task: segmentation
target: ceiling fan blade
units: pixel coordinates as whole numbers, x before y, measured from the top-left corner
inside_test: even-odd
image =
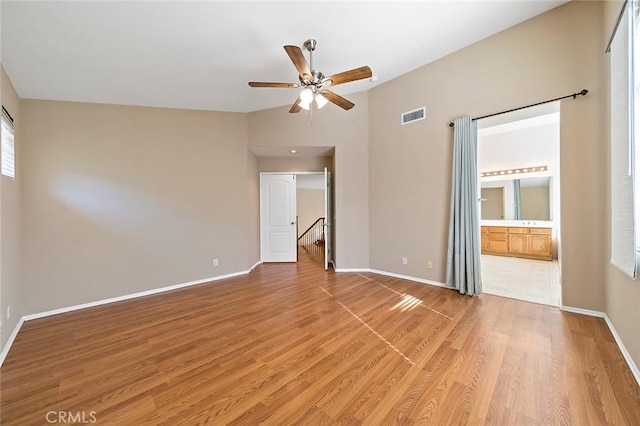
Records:
[[[322,90],[321,93],[323,95],[331,102],[340,107],[346,110],[349,110],[355,106],[355,104],[339,95],[331,91],[327,90]]]
[[[300,101],[301,101],[300,97],[298,97],[292,106],[289,111],[289,113],[296,113],[300,112],[301,108],[299,105]]]
[[[311,75],[310,69],[308,64],[301,49],[297,46],[288,45],[283,47],[287,53],[292,61],[298,72],[300,76],[307,75]]]
[[[269,82],[250,82],[247,84],[251,87],[264,88],[296,88],[300,87],[299,84],[295,83],[291,83]]]
[[[328,82],[328,80],[331,80],[331,86],[335,86],[340,84],[372,77],[372,73],[371,69],[367,66],[364,66],[350,70],[342,72],[325,78],[324,81]]]

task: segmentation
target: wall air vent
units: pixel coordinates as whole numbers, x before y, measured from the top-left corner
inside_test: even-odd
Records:
[[[422,107],[411,111],[406,112],[401,115],[401,124],[404,125],[416,121],[422,120],[426,118],[426,107]]]

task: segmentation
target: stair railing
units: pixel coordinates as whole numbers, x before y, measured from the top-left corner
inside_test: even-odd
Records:
[[[298,237],[298,246],[309,247],[313,245],[323,245],[325,240],[324,235],[324,228],[325,219],[324,217],[320,217],[303,233]]]

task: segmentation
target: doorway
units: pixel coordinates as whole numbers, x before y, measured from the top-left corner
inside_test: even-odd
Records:
[[[290,172],[260,173],[260,249],[262,262],[297,262],[301,253],[306,259],[322,264],[326,271],[333,262],[332,195],[331,175],[325,166],[324,172]]]
[[[480,199],[481,267],[483,292],[491,294],[555,306],[561,305],[560,260],[558,254],[560,238],[560,163],[559,159],[560,127],[559,103],[556,102],[478,121],[478,180]]]
[[[326,269],[330,255],[324,253],[332,250],[327,240],[331,241],[331,236],[326,235],[328,225],[327,217],[331,202],[329,195],[330,179],[326,182],[324,173],[306,173],[297,175],[297,203],[298,245],[299,261],[303,255],[306,260],[324,265]],[[331,173],[327,172],[326,178],[330,177]]]

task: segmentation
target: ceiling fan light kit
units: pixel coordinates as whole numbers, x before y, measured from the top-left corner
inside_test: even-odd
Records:
[[[317,95],[316,93],[315,100],[317,105],[319,109],[323,108],[329,101],[327,99],[322,93],[318,93]]]
[[[311,103],[315,100],[318,109],[321,109],[329,102],[325,96],[320,92],[314,93],[312,89],[306,87],[299,96],[300,100],[298,104],[301,108],[308,111],[311,107]]]
[[[300,100],[298,104],[300,107],[306,110],[309,110],[312,102],[314,98],[314,95],[311,89],[307,88],[305,88],[300,94],[299,96]]]
[[[288,45],[283,47],[299,73],[298,78],[301,84],[295,83],[249,82],[249,87],[288,88],[304,88],[290,109],[289,113],[298,113],[301,109],[310,110],[314,99],[319,110],[330,102],[346,110],[352,109],[355,104],[326,88],[332,86],[372,77],[372,72],[368,65],[326,77],[322,72],[313,69],[313,56],[317,43],[315,39],[309,39],[302,44],[309,53],[309,62],[308,64],[301,49],[297,46]]]

